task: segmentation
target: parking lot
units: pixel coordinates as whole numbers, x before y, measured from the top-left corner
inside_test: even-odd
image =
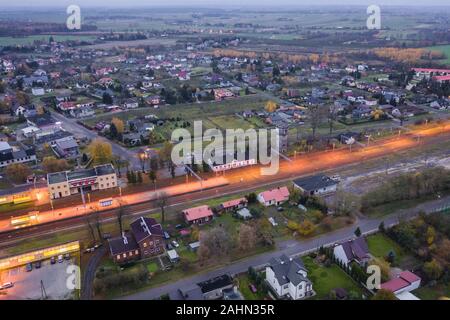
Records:
[[[65,260],[51,264],[49,260],[42,261],[40,268],[36,268],[34,263],[32,271],[27,272],[26,267],[24,266],[3,271],[0,276],[1,283],[11,282],[15,285],[11,288],[0,291],[0,299],[49,299],[56,300],[77,298],[76,291],[68,288],[66,283],[69,276],[67,272],[68,267],[73,264],[76,259],[71,258],[70,260]]]

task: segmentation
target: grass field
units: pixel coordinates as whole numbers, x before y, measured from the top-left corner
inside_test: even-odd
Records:
[[[249,286],[251,282],[247,274],[243,274],[243,275],[238,276],[239,286],[239,290],[242,294],[246,300],[263,300],[265,296],[265,294],[264,296],[260,290],[259,290],[255,293],[254,293],[250,290]]]
[[[308,271],[308,278],[312,281],[313,285],[313,289],[316,293],[315,299],[324,299],[328,298],[331,290],[338,288],[344,288],[348,292],[353,291],[357,293],[361,296],[362,292],[356,282],[352,279],[341,269],[337,265],[333,264],[329,268],[322,266],[318,265],[311,257],[304,257],[303,261]]]
[[[447,58],[439,61],[444,64],[450,65],[450,45],[442,45],[444,46],[439,46],[427,47],[426,49],[434,51],[439,51],[445,54],[446,57]]]
[[[442,297],[450,297],[450,284],[437,284],[436,286],[430,287],[426,286],[418,289],[413,292],[416,296],[423,300],[436,300]]]
[[[401,262],[405,256],[404,250],[395,242],[383,234],[382,233],[378,233],[368,237],[367,240],[369,251],[372,255],[379,258],[383,258],[387,256],[390,251],[394,252],[396,257],[396,261]]]
[[[210,117],[214,117],[228,115],[234,115],[234,113],[250,109],[255,110],[262,110],[268,99],[256,94],[218,102],[214,101],[196,104],[183,104],[163,106],[158,109],[150,108],[141,108],[127,111],[112,113],[106,113],[92,119],[86,120],[85,123],[89,125],[93,125],[100,121],[110,122],[113,117],[118,117],[125,121],[132,119],[136,117],[141,117],[149,114],[153,114],[157,116],[161,119],[176,118],[180,118],[187,121],[194,120],[206,120]]]

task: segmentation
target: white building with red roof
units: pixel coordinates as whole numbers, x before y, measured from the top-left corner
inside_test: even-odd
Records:
[[[396,277],[386,282],[381,284],[381,289],[389,290],[395,294],[398,299],[403,300],[416,300],[417,298],[413,294],[409,293],[414,290],[419,288],[421,282],[421,278],[413,273],[409,271],[403,271]]]
[[[237,210],[247,206],[248,201],[247,200],[245,197],[243,198],[235,199],[224,202],[218,206],[218,211],[224,211]]]
[[[285,202],[289,199],[289,195],[290,195],[288,188],[284,186],[285,187],[281,187],[260,193],[257,197],[258,201],[265,206],[278,205],[279,205]]]
[[[182,211],[183,216],[187,224],[198,224],[200,225],[208,222],[212,220],[213,218],[213,213],[211,209],[206,205],[201,206],[188,209]]]

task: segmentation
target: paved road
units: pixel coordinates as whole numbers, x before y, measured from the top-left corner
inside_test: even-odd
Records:
[[[422,211],[429,213],[450,203],[450,196],[444,198],[422,204],[413,209],[404,210],[400,210],[396,213],[386,217],[372,219],[364,218],[358,220],[356,224],[311,239],[299,241],[293,240],[288,240],[278,243],[276,250],[246,259],[237,262],[215,270],[193,276],[155,288],[150,289],[120,298],[127,300],[148,300],[157,298],[164,294],[168,293],[172,299],[181,299],[178,289],[200,282],[225,273],[233,275],[247,271],[250,266],[261,266],[265,264],[272,258],[285,254],[289,256],[301,255],[316,250],[322,246],[326,246],[331,245],[337,242],[344,241],[354,237],[354,231],[358,225],[363,234],[369,234],[377,231],[381,222],[384,221],[386,228],[398,224],[400,219],[406,218],[407,219],[412,218]]]
[[[90,130],[77,123],[77,120],[72,118],[68,118],[56,112],[52,111],[52,114],[55,119],[63,123],[63,129],[77,136],[88,137],[86,138],[93,139],[98,138],[102,140],[111,144],[113,153],[115,155],[120,156],[130,162],[130,168],[137,170],[140,170],[142,165],[138,157],[138,154],[136,150],[131,150],[121,146],[114,142],[98,135],[95,131]]]
[[[81,300],[91,300],[93,293],[93,284],[96,270],[102,258],[105,254],[107,250],[105,246],[102,246],[92,254],[85,269],[82,284],[82,289]]]

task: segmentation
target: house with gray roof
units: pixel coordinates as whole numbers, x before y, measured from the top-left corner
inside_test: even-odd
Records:
[[[303,194],[312,196],[315,195],[327,194],[335,192],[337,188],[338,183],[339,182],[325,175],[313,175],[315,176],[310,176],[294,180],[293,185],[296,189],[300,190]]]
[[[315,294],[313,290],[311,281],[308,278],[308,272],[303,263],[300,257],[295,258],[291,258],[285,255],[283,255],[278,258],[274,258],[270,260],[269,264],[266,268],[266,281],[278,298],[283,299],[290,299],[295,300],[304,299],[312,296]]]
[[[333,249],[333,253],[335,258],[343,263],[343,264],[348,265],[354,262],[362,266],[364,266],[370,259],[370,255],[367,243],[364,237],[360,237],[342,242],[335,245]]]

